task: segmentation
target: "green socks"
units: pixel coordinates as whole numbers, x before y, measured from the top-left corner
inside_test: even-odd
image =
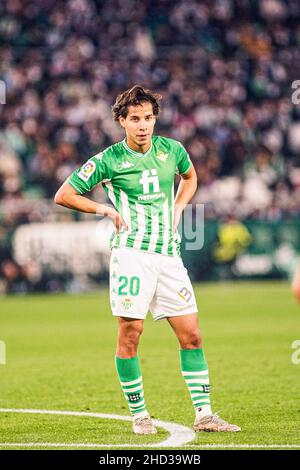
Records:
[[[189,391],[196,414],[200,418],[208,414],[212,414],[210,404],[210,391],[208,371],[208,367],[203,350],[201,348],[197,349],[186,349],[180,350],[181,370]],[[142,378],[138,356],[126,359],[115,357],[115,362],[122,389],[132,415],[146,411]]]
[[[210,388],[209,384],[208,367],[202,347],[197,349],[184,349],[180,350],[180,357],[182,374],[189,390],[193,405],[197,414],[203,415],[212,414],[210,404],[210,395],[209,397]]]
[[[141,372],[139,362],[138,356],[134,356],[136,357],[126,359],[115,357],[115,362],[121,385],[123,391],[129,407],[129,409],[132,415],[142,412],[146,410]]]

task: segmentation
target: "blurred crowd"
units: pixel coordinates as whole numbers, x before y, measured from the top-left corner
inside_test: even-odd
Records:
[[[194,203],[206,203],[206,217],[234,216],[240,219],[252,217],[270,220],[279,220],[298,216],[300,209],[300,105],[292,101],[292,82],[300,78],[300,2],[296,0],[129,0],[7,0],[0,3],[0,78],[6,85],[6,104],[0,105],[0,258],[11,261],[7,241],[16,226],[29,221],[45,221],[43,210],[32,213],[29,202],[38,198],[52,199],[59,186],[76,167],[103,148],[123,138],[122,129],[112,120],[111,107],[118,93],[138,82],[163,95],[162,109],[156,132],[180,140],[188,149],[197,171],[199,187]],[[6,208],[21,204],[22,211],[10,211]],[[96,189],[96,198],[104,198],[103,191]],[[2,272],[13,272],[5,264]]]

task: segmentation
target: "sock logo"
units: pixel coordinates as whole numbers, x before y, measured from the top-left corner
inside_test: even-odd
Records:
[[[205,393],[209,393],[210,391],[210,385],[202,385],[202,392]]]
[[[129,402],[136,402],[140,400],[140,393],[131,393],[127,395],[128,397]]]

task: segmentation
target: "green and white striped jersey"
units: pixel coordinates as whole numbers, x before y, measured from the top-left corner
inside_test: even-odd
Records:
[[[154,135],[149,150],[144,154],[132,150],[124,140],[113,145],[91,158],[80,168],[75,171],[67,180],[77,193],[82,194],[90,190],[97,184],[101,182],[109,198],[128,226],[128,232],[123,226],[118,235],[113,234],[111,240],[111,247],[127,247],[145,251],[173,256],[180,256],[180,238],[178,232],[172,233],[174,197],[174,174],[185,174],[192,165],[188,154],[182,144],[172,139]]]

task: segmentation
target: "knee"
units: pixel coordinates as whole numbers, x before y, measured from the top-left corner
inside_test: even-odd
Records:
[[[118,343],[117,354],[120,357],[132,357],[136,355],[140,337],[143,330],[142,326],[136,326],[134,327],[124,328],[119,331]]]
[[[124,334],[124,340],[127,344],[132,345],[138,345],[140,337],[142,333],[142,329],[138,328],[135,328],[128,331]]]
[[[202,340],[199,329],[196,329],[183,336],[179,339],[181,348],[184,349],[197,349],[202,347]]]

